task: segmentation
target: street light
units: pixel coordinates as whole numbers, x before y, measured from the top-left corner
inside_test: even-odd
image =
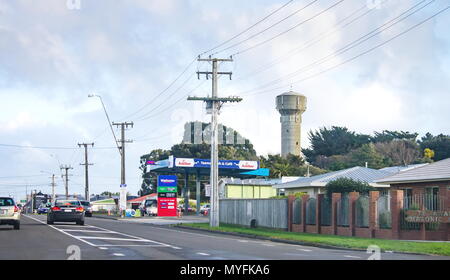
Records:
[[[115,140],[115,142],[120,154],[122,154],[121,151],[120,146],[119,148],[118,142],[116,137],[112,126],[112,122],[111,122],[105,106],[101,96],[100,95],[90,94],[89,93],[88,97],[97,97],[99,98],[101,102],[106,116],[108,121],[108,123],[112,132],[113,136]]]

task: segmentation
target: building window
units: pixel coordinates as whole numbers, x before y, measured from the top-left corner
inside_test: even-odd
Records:
[[[425,193],[424,202],[426,209],[431,210],[438,210],[439,208],[439,187],[428,187],[426,188],[425,189]]]

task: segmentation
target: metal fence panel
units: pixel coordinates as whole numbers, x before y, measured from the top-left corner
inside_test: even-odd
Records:
[[[348,194],[342,194],[341,199],[337,201],[337,225],[340,226],[349,226],[349,199]]]
[[[400,225],[402,230],[421,230],[421,223],[417,223],[411,222],[406,221],[406,211],[411,210],[430,210],[435,211],[444,210],[444,197],[437,194],[430,194],[427,193],[423,194],[417,194],[410,196],[404,196],[403,207],[400,212]],[[425,223],[425,230],[438,230],[440,225],[437,223]]]
[[[293,218],[292,223],[295,224],[301,224],[302,221],[301,220],[302,202],[303,201],[299,198],[298,198],[294,200],[293,207],[292,212],[293,210],[292,220]]]
[[[377,216],[379,228],[384,229],[391,229],[392,227],[392,216],[390,206],[390,196],[388,193],[387,195],[383,195],[378,198],[377,203]]]
[[[332,202],[331,198],[327,197],[324,197],[321,203],[321,225],[324,226],[331,226],[332,214]]]
[[[314,198],[310,198],[307,200],[306,207],[306,224],[309,225],[315,225],[316,223],[316,199]]]
[[[256,220],[257,226],[270,228],[283,229],[287,229],[288,225],[288,203],[287,199],[221,199],[219,203],[220,211],[220,216],[219,218],[221,223],[248,226],[250,226],[253,219]]]
[[[369,197],[367,196],[360,196],[356,201],[355,205],[356,225],[357,227],[368,228],[369,226]]]

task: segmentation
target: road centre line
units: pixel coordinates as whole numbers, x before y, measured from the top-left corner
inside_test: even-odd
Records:
[[[349,258],[358,258],[359,259],[363,257],[348,255],[344,255],[344,257]]]
[[[85,240],[83,239],[90,239],[88,238],[81,238],[78,236],[73,235],[67,232],[63,229],[58,228],[52,225],[49,225],[45,222],[33,217],[29,217],[28,215],[22,215],[24,216],[31,219],[48,226],[64,234],[74,238],[91,246],[96,247],[102,246],[102,247],[106,246],[106,244],[98,245],[92,243]],[[130,241],[137,241],[139,240],[148,242],[158,244],[162,247],[174,247],[170,245],[156,241],[146,239],[114,231],[95,226],[87,225],[88,227],[100,229],[106,231],[108,231],[108,233],[113,233],[129,237],[134,238],[134,239]]]
[[[153,243],[153,241],[151,241],[143,239],[136,239],[122,238],[104,237],[86,236],[78,236],[76,237],[80,238],[84,240],[84,239],[101,240],[107,240],[124,241],[141,242],[148,242]]]
[[[23,215],[23,216],[31,219],[48,226],[64,234],[74,238],[91,246],[96,247],[97,247],[96,245],[87,241],[83,240],[60,229],[52,225],[49,225],[45,222],[33,217],[31,217],[27,215]]]
[[[79,232],[94,233],[114,233],[110,231],[106,231],[100,230],[102,231],[96,230],[79,230],[63,229],[64,231],[69,232]]]

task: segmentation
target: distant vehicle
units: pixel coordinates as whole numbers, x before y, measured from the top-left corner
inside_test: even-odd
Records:
[[[143,209],[144,215],[151,216],[156,216],[158,211],[157,200],[156,196],[155,198],[148,198],[144,201],[143,205]]]
[[[91,205],[89,201],[81,200],[83,201],[80,201],[81,204],[85,211],[85,216],[88,217],[92,217],[93,210]]]
[[[181,206],[180,204],[181,212],[185,212],[184,204],[182,204]],[[194,212],[194,209],[189,206],[188,208],[188,212]]]
[[[41,204],[37,210],[37,214],[47,214],[50,208],[50,207],[44,204]]]
[[[19,207],[17,206],[12,198],[6,197],[0,197],[0,225],[6,224],[10,225],[14,225],[13,226],[15,230],[19,230],[20,228],[20,219],[21,215]]]
[[[56,200],[53,206],[50,210],[47,215],[47,224],[54,224],[54,222],[75,222],[79,225],[84,225],[85,220],[85,213],[84,208],[79,200]]]
[[[204,211],[209,212],[210,212],[210,204],[205,204],[204,206],[203,204],[200,208],[200,213],[203,214],[206,212]]]

